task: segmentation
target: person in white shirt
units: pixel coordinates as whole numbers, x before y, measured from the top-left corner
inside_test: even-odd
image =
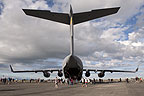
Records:
[[[84,87],[85,81],[85,79],[83,78],[81,79],[82,85],[82,87]]]
[[[58,78],[56,76],[55,81],[55,88],[58,88]]]

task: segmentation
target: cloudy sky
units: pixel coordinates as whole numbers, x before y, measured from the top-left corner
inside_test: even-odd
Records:
[[[75,35],[75,54],[81,58],[84,64],[85,68],[108,69],[133,70],[140,64],[140,70],[136,74],[116,73],[106,73],[105,78],[116,78],[123,77],[121,78],[141,76],[142,78],[144,75],[144,0],[0,0],[0,78],[3,74],[8,77],[10,76],[20,78],[44,78],[42,73],[27,73],[17,74],[11,73],[9,69],[9,65],[13,66],[15,70],[24,70],[39,69],[56,68],[61,68],[63,60],[69,53],[69,38],[70,34],[68,25],[63,24],[37,18],[28,16],[23,13],[22,8],[29,9],[33,9],[50,10],[54,12],[58,12],[69,13],[69,7],[71,3],[74,12],[80,12],[89,11],[94,9],[98,9],[116,7],[121,7],[117,14],[116,14],[98,19],[79,24],[74,27]],[[93,77],[98,78],[96,73],[95,75],[94,73],[90,76]],[[55,73],[51,76],[53,77],[57,74]]]

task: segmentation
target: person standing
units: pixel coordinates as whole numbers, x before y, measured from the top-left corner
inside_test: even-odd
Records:
[[[120,77],[120,83],[122,81]]]
[[[8,84],[10,84],[12,79],[12,78],[9,77],[8,80]]]
[[[71,85],[73,85],[73,79],[71,79]]]
[[[85,87],[87,87],[88,81],[88,79],[85,79]]]
[[[3,84],[6,84],[6,78],[3,74],[2,80]]]
[[[58,78],[56,76],[55,81],[55,88],[58,88]]]
[[[129,79],[127,77],[126,82],[129,83]]]
[[[140,78],[140,84],[142,82],[142,78]]]
[[[84,78],[81,79],[82,87],[84,87],[85,81],[84,83]]]

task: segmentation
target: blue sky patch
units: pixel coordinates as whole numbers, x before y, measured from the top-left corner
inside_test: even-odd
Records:
[[[140,10],[144,8],[144,6],[143,4],[140,8]]]
[[[137,16],[139,16],[143,13],[140,12],[136,14],[135,15],[128,19],[127,20],[123,26],[121,27],[125,27],[129,26],[129,28],[124,31],[123,31],[126,36],[125,40],[126,40],[130,39],[128,38],[128,34],[133,32],[134,31],[138,29],[135,27],[135,25],[138,19],[137,20]]]
[[[44,0],[46,1],[48,6],[51,7],[55,4],[54,3],[53,0]]]
[[[45,0],[47,5],[50,7],[52,7],[54,4],[53,0]],[[40,0],[32,0],[33,4],[34,3],[38,1]]]
[[[0,14],[1,16],[2,11],[4,7],[4,5],[1,1],[0,4]]]

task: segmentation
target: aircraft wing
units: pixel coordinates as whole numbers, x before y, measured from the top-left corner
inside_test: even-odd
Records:
[[[137,66],[136,70],[132,71],[119,70],[102,70],[90,69],[83,69],[83,71],[90,71],[99,72],[97,71],[102,72],[112,72],[110,73],[117,72],[124,72],[133,73],[137,72],[139,68]]]
[[[54,69],[42,70],[28,70],[18,71],[14,71],[11,65],[10,66],[11,72],[16,73],[31,72],[36,72],[34,73],[41,72],[51,72],[52,73],[54,71],[62,71],[62,69]]]
[[[94,10],[87,12],[77,13],[73,14],[73,16],[74,22],[73,20],[74,24],[76,24],[81,23],[87,21],[102,17],[116,13],[117,13],[120,8],[121,7],[116,7],[114,8],[110,8],[102,9]]]
[[[39,10],[27,9],[23,9],[23,11],[24,11],[26,15],[32,16],[45,19],[53,21],[62,23],[66,24],[70,24],[69,14],[61,13],[50,12],[49,10]]]

